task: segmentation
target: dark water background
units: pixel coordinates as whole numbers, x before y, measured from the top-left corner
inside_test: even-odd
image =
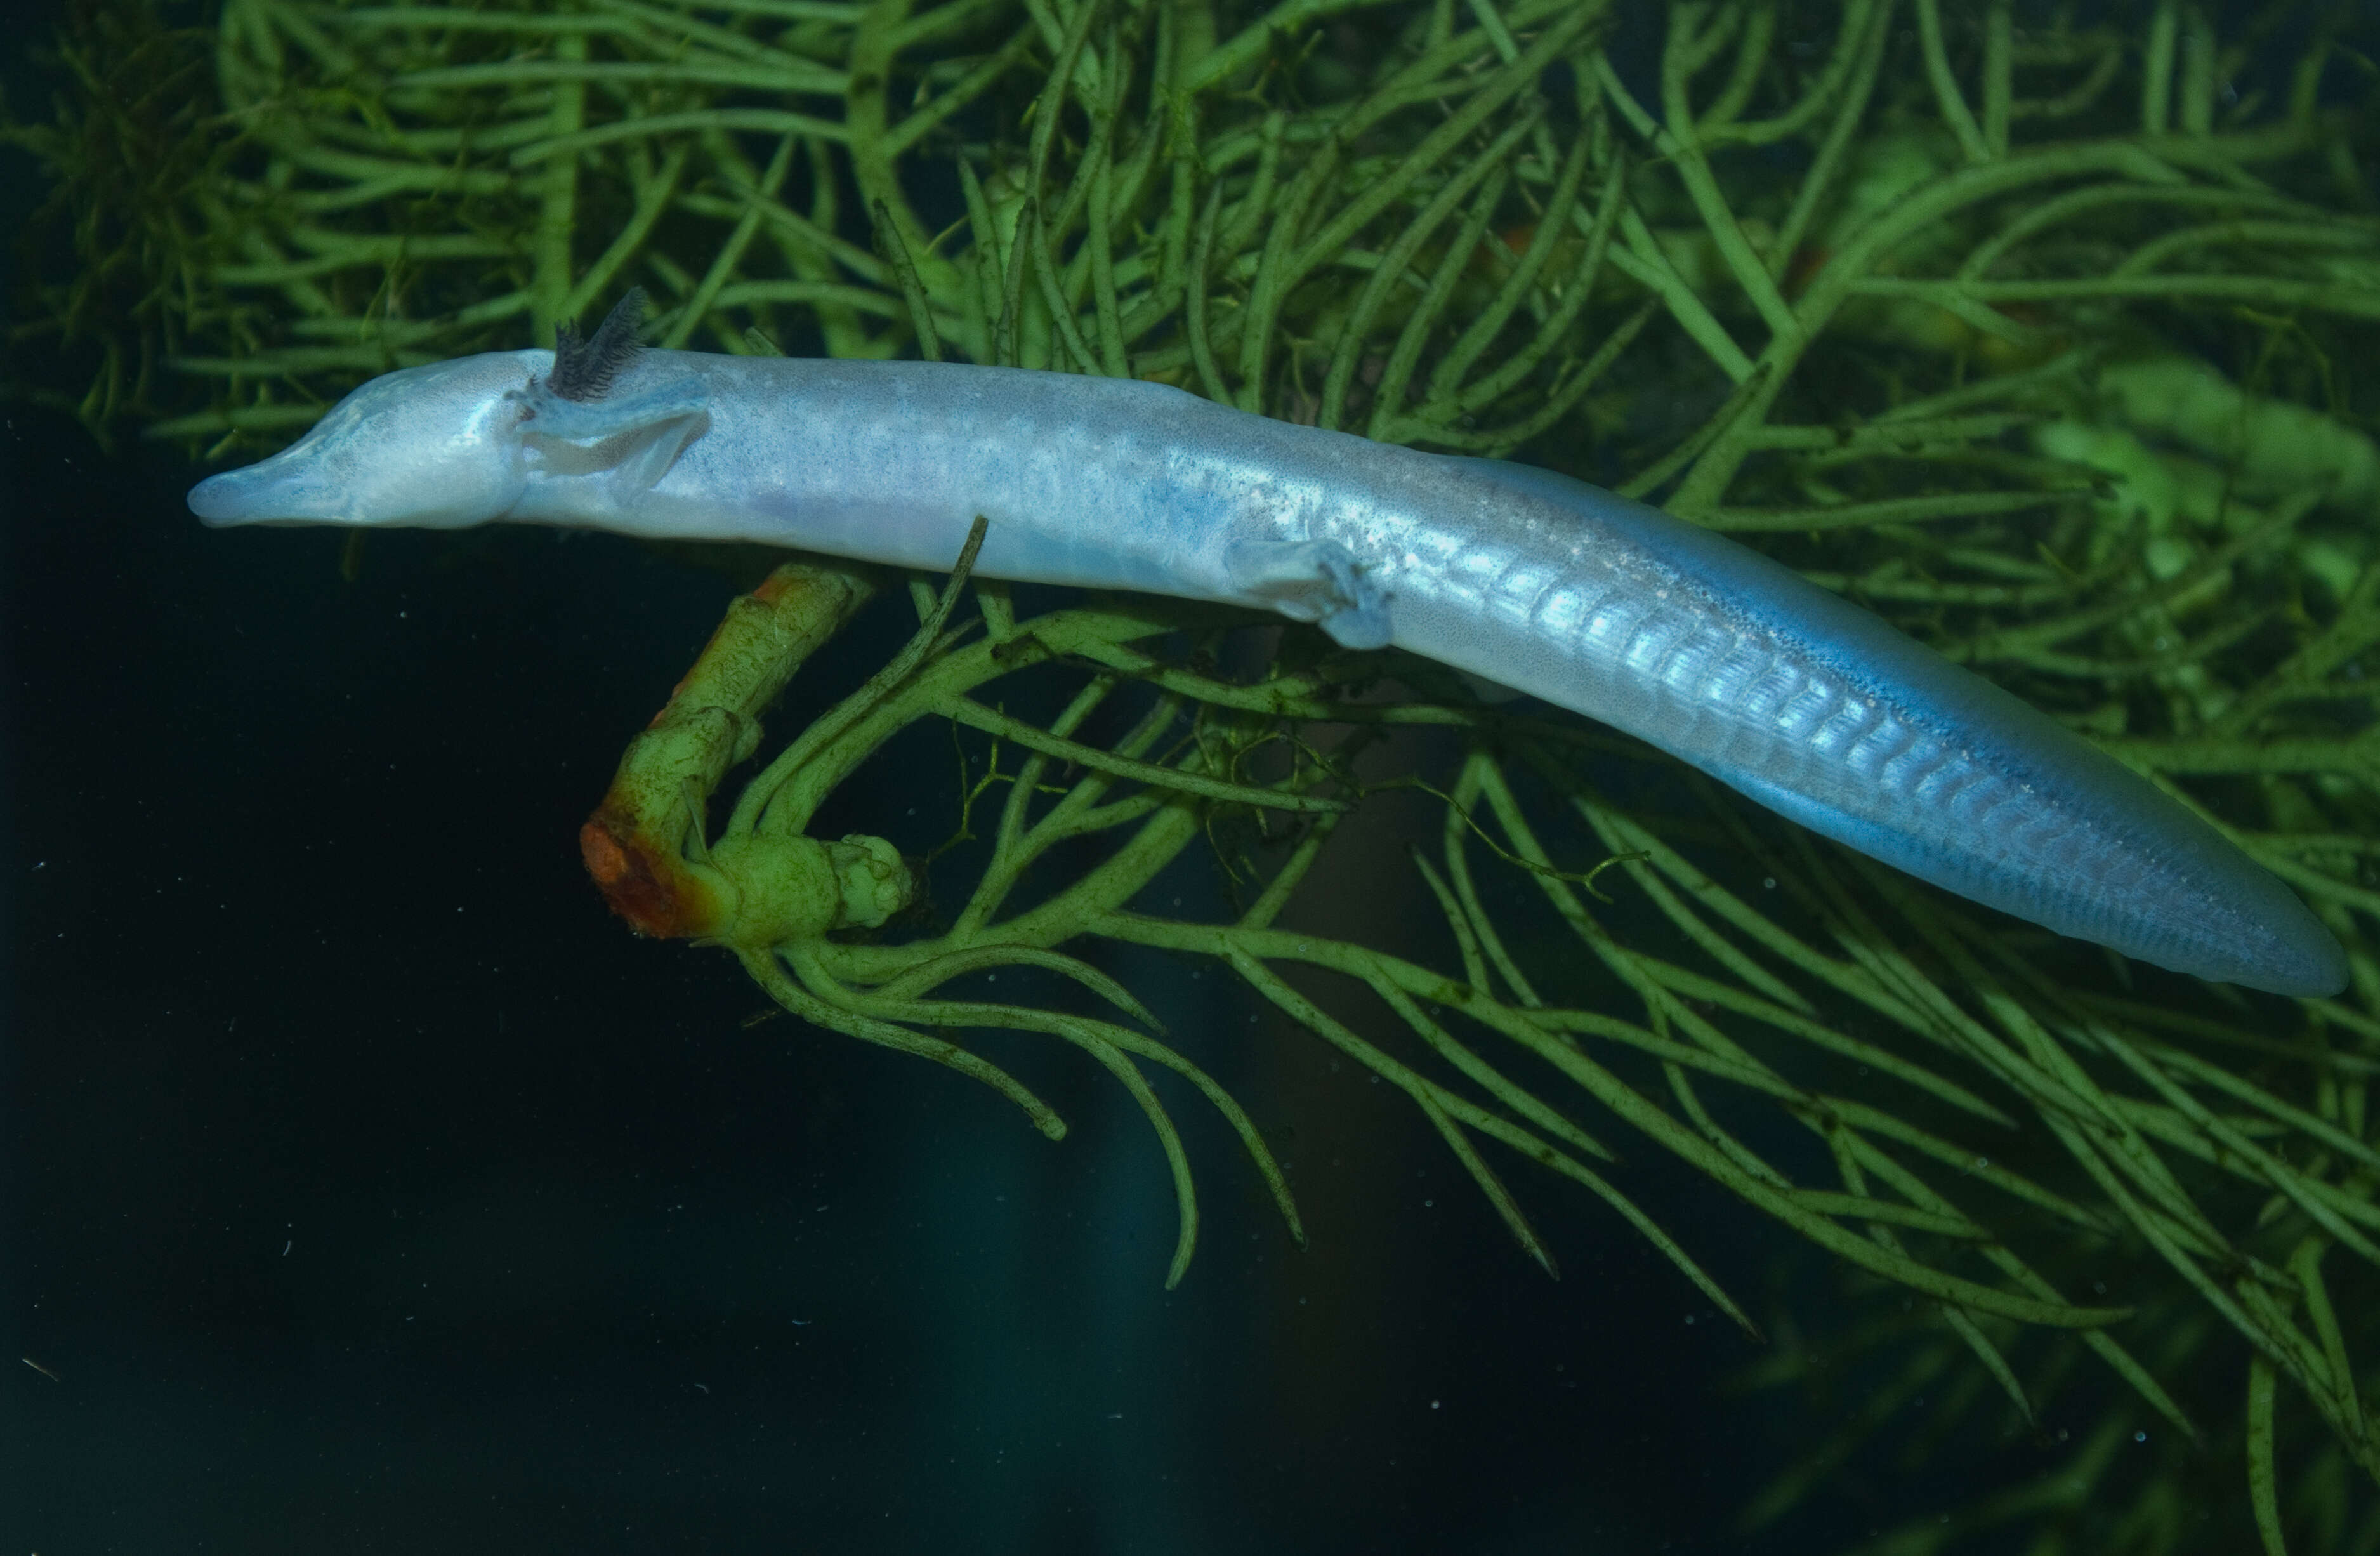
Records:
[[[335,533],[202,530],[179,506],[188,468],[152,451],[104,458],[71,421],[10,411],[5,568],[7,945],[6,1522],[27,1550],[933,1549],[1036,1551],[1523,1550],[1708,1548],[1742,1493],[1749,1449],[1710,1382],[1755,1351],[1584,1193],[1514,1174],[1566,1268],[1559,1284],[1534,1269],[1402,1098],[1172,962],[1112,964],[1247,1103],[1290,1161],[1314,1246],[1293,1246],[1226,1130],[1182,1087],[1168,1088],[1206,1190],[1203,1248],[1180,1291],[1161,1290],[1175,1214],[1162,1161],[1137,1111],[1099,1070],[1044,1042],[990,1044],[1076,1126],[1053,1146],[994,1095],[941,1070],[778,1019],[744,1027],[767,1002],[723,954],[631,939],[582,875],[573,838],[623,747],[693,657],[732,591],[726,578],[611,539],[526,530],[373,536],[358,582],[341,582]],[[802,695],[847,690],[898,643],[905,602],[890,602],[806,675],[776,727],[798,728]],[[1760,1289],[1749,1216],[1688,1191],[1673,1222],[1741,1292]],[[937,763],[913,796],[948,815],[950,773]]]
[[[341,582],[335,533],[201,530],[179,507],[189,472],[170,456],[103,456],[70,421],[10,411],[5,568],[7,941],[6,1523],[27,1550],[934,1549],[1035,1551],[1482,1550],[1706,1548],[1739,1494],[1748,1450],[1710,1381],[1754,1350],[1584,1193],[1517,1176],[1567,1270],[1557,1285],[1528,1263],[1402,1098],[1170,962],[1116,966],[1253,1110],[1290,1160],[1314,1246],[1293,1248],[1229,1136],[1182,1087],[1169,1088],[1206,1190],[1203,1248],[1180,1291],[1162,1291],[1174,1211],[1162,1161],[1136,1110],[1099,1070],[1046,1043],[992,1044],[1076,1126],[1053,1146],[994,1095],[937,1068],[779,1020],[743,1026],[767,1002],[723,954],[630,939],[581,873],[573,837],[626,739],[667,694],[732,592],[725,578],[608,537],[375,535],[359,582]],[[1678,1229],[1755,1292],[1748,1216],[1689,1193]],[[796,692],[848,689],[899,640],[900,602],[807,672]],[[937,766],[918,793],[947,814],[949,773]]]
[[[1167,1086],[1205,1194],[1202,1249],[1179,1292],[1162,1290],[1174,1213],[1163,1161],[1135,1108],[1093,1064],[1038,1040],[986,1043],[1075,1125],[1053,1146],[994,1095],[941,1070],[780,1019],[723,954],[631,939],[583,877],[573,839],[622,750],[699,648],[734,590],[724,572],[616,539],[522,530],[373,536],[358,582],[342,582],[335,532],[201,530],[180,501],[198,471],[157,448],[99,449],[70,419],[15,407],[0,429],[0,1552],[799,1550],[1141,1552],[1825,1550],[1976,1488],[1853,1465],[1808,1516],[1747,1540],[1730,1532],[1742,1501],[1815,1429],[1783,1400],[1732,1398],[1720,1381],[1762,1355],[1584,1191],[1507,1167],[1565,1272],[1551,1282],[1523,1256],[1408,1103],[1183,963],[1111,961],[1251,1111],[1287,1161],[1314,1245],[1293,1248],[1229,1134],[1183,1086]],[[1764,1222],[1641,1151],[1621,1180],[1761,1317],[1831,1291]],[[906,626],[896,601],[807,669],[772,726],[787,733],[882,662]],[[1306,922],[1390,940],[1423,902],[1356,868]],[[919,760],[868,798],[884,816],[951,803],[948,765]],[[30,203],[28,164],[9,156],[2,217],[12,230]],[[39,103],[21,57],[10,60],[11,103]]]

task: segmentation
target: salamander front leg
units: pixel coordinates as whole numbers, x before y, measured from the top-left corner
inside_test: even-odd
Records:
[[[608,468],[631,489],[650,489],[661,480],[686,446],[706,431],[710,421],[700,383],[690,379],[629,396],[582,403],[561,398],[536,385],[524,395],[531,413],[522,425],[524,439],[544,455],[548,468],[579,475]]]
[[[640,288],[630,288],[590,339],[581,340],[572,324],[558,325],[552,370],[519,391],[524,441],[544,456],[549,471],[576,475],[607,471],[632,491],[650,489],[664,476],[684,448],[709,428],[708,398],[702,379],[693,374],[674,377],[631,393],[618,392],[618,380],[645,359],[646,349],[638,341],[645,297]]]

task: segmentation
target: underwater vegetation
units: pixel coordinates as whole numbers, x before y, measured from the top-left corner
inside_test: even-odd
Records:
[[[1774,1525],[1860,1453],[1979,1461],[2011,1439],[2040,1450],[1985,1497],[1876,1538],[1873,1550],[2380,1551],[2380,1157],[2370,1088],[2380,1069],[2380,388],[2379,70],[2351,7],[1847,0],[1847,4],[1132,0],[571,0],[455,7],[228,0],[201,27],[128,2],[85,12],[60,42],[55,115],[8,129],[55,177],[9,346],[15,391],[213,455],[281,444],[354,383],[392,368],[536,341],[637,284],[668,346],[969,360],[1160,379],[1251,410],[1446,451],[1529,457],[1740,534],[2067,721],[2204,814],[2304,897],[2350,950],[2354,982],[2338,1000],[2288,1001],[2177,979],[1970,907],[1783,824],[1666,758],[1576,720],[1488,700],[1439,669],[1174,601],[1087,601],[1024,614],[1005,586],[791,562],[737,602],[581,835],[589,870],[637,928],[721,944],[792,1015],[981,1078],[1055,1138],[1065,1124],[965,1034],[1043,1033],[1106,1067],[1143,1108],[1175,1176],[1180,1280],[1196,1244],[1197,1191],[1169,1096],[1219,1109],[1298,1237],[1293,1185],[1258,1129],[1099,961],[1102,944],[1157,948],[1215,968],[1412,1100],[1533,1260],[1555,1269],[1524,1202],[1584,1189],[1747,1331],[1755,1317],[1630,1190],[1649,1161],[1708,1180],[1821,1250],[1838,1272],[1828,1310],[1782,1309],[1745,1387],[1805,1390],[1822,1425],[1794,1469],[1743,1494],[1748,1531]],[[1435,918],[1429,954],[1283,927],[1352,815],[1394,793],[1437,808],[1404,868]],[[897,658],[789,742],[765,740],[760,717],[817,648],[884,593],[911,602],[919,626]],[[960,765],[960,808],[907,837],[810,835],[836,796],[904,739]],[[1194,857],[1226,882],[1227,916],[1170,914],[1152,882]],[[2052,1400],[2080,1400],[2087,1429],[2035,1428]],[[1013,968],[1037,998],[994,999],[978,975]]]

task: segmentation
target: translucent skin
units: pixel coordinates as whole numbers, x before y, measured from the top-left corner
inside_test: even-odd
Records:
[[[742,539],[918,568],[947,567],[978,513],[991,520],[978,568],[987,576],[1147,591],[1280,609],[1358,640],[1354,603],[1296,571],[1318,543],[1352,561],[1395,644],[1612,724],[1684,760],[1798,822],[1960,894],[2174,970],[2285,994],[2334,994],[2347,983],[2345,953],[2293,893],[2193,814],[2051,719],[1779,565],[1709,531],[1585,484],[1526,467],[1429,455],[1238,412],[1161,384],[957,365],[764,359],[649,350],[593,408],[507,416],[484,403],[492,384],[525,384],[550,368],[550,353],[519,352],[407,370],[357,390],[387,405],[438,402],[431,413],[356,415],[259,466],[201,482],[191,506],[211,522],[465,523],[503,518],[678,538]],[[380,480],[373,502],[322,498],[322,472],[435,467],[437,493],[407,506],[404,480]],[[483,513],[456,505],[458,492],[507,494]],[[640,442],[639,418],[674,418],[657,442]],[[424,432],[423,420],[455,420],[457,432]]]

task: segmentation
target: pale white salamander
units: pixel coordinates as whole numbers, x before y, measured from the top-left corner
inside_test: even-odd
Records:
[[[2331,995],[2349,977],[2342,947],[2290,891],[2185,808],[2045,714],[1776,563],[1688,522],[1563,477],[1514,464],[1437,456],[1253,416],[1155,383],[951,364],[733,357],[638,347],[633,298],[589,341],[406,368],[364,383],[284,453],[199,483],[188,504],[206,522],[463,527],[502,518],[679,539],[745,540],[927,570],[948,567],[978,514],[991,521],[978,569],[993,577],[1136,590],[1272,609],[1359,648],[1394,645],[1530,693],[1650,741],[1801,824],[1967,897],[2161,966],[2285,994]]]

